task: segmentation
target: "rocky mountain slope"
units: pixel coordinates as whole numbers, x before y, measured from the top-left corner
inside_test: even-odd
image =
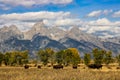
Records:
[[[8,39],[12,36],[13,36],[19,39],[23,37],[23,35],[21,31],[14,25],[9,26],[11,27],[4,26],[4,27],[0,29],[0,42]]]
[[[40,23],[36,23],[30,30],[25,32],[21,32],[15,25],[11,25],[10,27],[4,27],[0,29],[0,51],[4,52],[14,50],[29,50],[31,54],[33,54],[40,49],[48,48],[53,48],[55,50],[59,50],[68,48],[72,47],[76,48],[80,51],[81,55],[85,53],[91,52],[93,48],[96,48],[108,50],[112,50],[114,54],[120,53],[120,38],[117,38],[117,41],[118,42],[114,41],[115,39],[101,39],[97,37],[90,34],[85,33],[80,30],[79,29],[78,27],[74,27],[69,30],[66,31],[54,26],[49,28],[45,26],[42,22],[38,22]]]

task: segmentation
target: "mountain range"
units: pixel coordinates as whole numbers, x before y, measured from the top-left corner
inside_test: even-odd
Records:
[[[83,56],[84,53],[89,53],[93,50],[92,49],[96,48],[100,49],[111,50],[113,53],[115,55],[119,53],[120,53],[120,37],[108,38],[106,39],[97,37],[97,36],[83,32],[78,28],[79,27],[74,26],[70,29],[68,30],[64,30],[56,26],[49,27],[45,26],[43,22],[39,22],[35,24],[30,30],[26,31],[23,32],[18,29],[17,26],[13,25],[9,26],[10,27],[5,26],[2,28],[0,28],[0,51],[3,52],[14,50],[29,50],[30,54],[34,56],[37,50],[38,51],[39,49],[52,48],[57,51],[68,48],[77,48],[82,56]]]

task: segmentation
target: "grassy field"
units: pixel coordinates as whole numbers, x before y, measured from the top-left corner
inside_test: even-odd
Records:
[[[47,67],[40,69],[34,68],[26,69],[22,68],[24,67],[0,67],[0,80],[120,80],[120,71],[108,70],[97,70],[87,69],[83,69],[77,68],[79,69],[66,68],[58,70],[55,70],[51,68],[45,68]]]

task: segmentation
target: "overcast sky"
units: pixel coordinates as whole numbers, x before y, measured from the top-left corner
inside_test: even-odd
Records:
[[[40,21],[43,20],[43,23],[47,26],[71,26],[75,25],[80,27],[79,28],[83,31],[90,33],[103,32],[107,32],[111,33],[108,35],[108,33],[104,33],[104,35],[106,35],[110,36],[110,34],[114,35],[115,36],[120,36],[120,0],[0,0],[0,27],[2,27],[5,25],[9,26],[10,25],[14,24],[14,25],[18,26],[19,29],[23,30],[27,30],[31,28],[34,24],[35,23]]]

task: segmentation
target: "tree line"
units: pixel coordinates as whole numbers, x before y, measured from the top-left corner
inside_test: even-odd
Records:
[[[0,65],[4,64],[3,63],[7,66],[13,66],[27,64],[28,62],[28,51],[27,50],[25,51],[12,51],[4,53],[4,54],[0,52]]]
[[[114,57],[112,56],[112,52],[110,51],[103,50],[97,49],[93,49],[91,53],[85,53],[83,58],[80,57],[80,55],[79,51],[75,48],[70,48],[63,50],[61,50],[57,52],[50,48],[45,48],[47,49],[41,49],[37,52],[36,53],[37,56],[36,61],[38,64],[39,62],[42,63],[45,67],[49,62],[52,65],[56,64],[59,65],[70,66],[68,65],[76,66],[81,62],[85,62],[83,63],[87,66],[91,64],[91,61],[93,61],[93,64],[98,65],[106,64],[107,67],[110,63],[114,62],[118,62],[118,63],[120,67],[120,54],[118,54],[118,55]],[[3,63],[7,66],[12,66],[21,65],[29,63],[29,51],[25,50],[27,51],[14,51],[3,53],[0,52],[0,65],[4,64]]]
[[[56,63],[59,65],[63,65],[62,64],[66,66],[70,65],[71,64],[76,66],[76,65],[80,63],[80,58],[79,51],[75,48],[71,48],[63,50],[56,52],[55,52],[50,48],[48,48],[44,50],[39,50],[37,54],[38,54],[38,61],[40,61],[45,65],[47,65],[47,63],[51,63],[52,66],[55,62]]]

